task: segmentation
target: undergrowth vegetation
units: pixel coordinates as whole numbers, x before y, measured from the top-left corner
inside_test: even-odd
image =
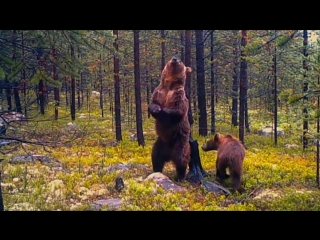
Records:
[[[110,146],[116,139],[111,116],[101,117],[98,110],[90,113],[90,118],[80,119],[78,112],[76,121],[77,127],[72,130],[66,128],[70,118],[63,118],[56,121],[38,123],[36,128],[38,133],[48,138],[55,139],[54,133],[64,133],[63,138],[67,139],[75,131],[81,132],[80,137],[68,144],[51,148],[49,152],[40,146],[28,145],[10,154],[4,155],[1,164],[3,197],[6,210],[89,210],[93,202],[100,199],[121,198],[122,204],[117,210],[213,210],[221,211],[263,210],[320,210],[320,192],[316,184],[316,170],[315,147],[311,146],[304,153],[296,135],[279,137],[278,146],[274,148],[272,137],[264,137],[256,134],[260,127],[256,121],[251,133],[247,133],[245,137],[245,144],[247,148],[244,169],[243,184],[246,190],[244,194],[235,193],[228,197],[216,195],[207,191],[201,186],[194,186],[187,183],[179,184],[186,188],[186,193],[165,190],[152,181],[143,181],[152,172],[151,163],[151,148],[155,139],[154,128],[154,120],[145,118],[143,127],[146,146],[142,147],[138,146],[137,141],[130,141],[130,135],[135,133],[135,122],[132,129],[123,124],[123,141],[114,146]],[[32,155],[44,155],[63,163],[60,168],[48,165],[44,165],[39,162],[19,164],[8,163],[14,156],[27,154]],[[216,152],[204,152],[200,149],[200,155],[203,167],[212,175],[207,180],[214,181]],[[237,129],[232,129],[230,125],[217,122],[217,131],[237,135]],[[110,171],[110,167],[118,163],[130,164],[130,169],[124,171],[120,170]],[[120,193],[114,188],[116,177],[123,178],[125,187]],[[201,137],[197,135],[197,128],[193,125],[193,137],[198,140],[200,146],[211,136]],[[175,173],[172,164],[167,164],[163,173],[173,179]],[[297,148],[284,148],[285,144],[298,144]],[[226,181],[226,187],[231,189],[231,181]],[[105,205],[101,210],[114,210]],[[81,113],[89,116],[87,112]]]

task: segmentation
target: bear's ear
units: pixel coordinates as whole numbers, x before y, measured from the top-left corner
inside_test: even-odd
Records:
[[[214,137],[215,142],[216,141],[219,141],[220,135],[219,133],[216,133]]]
[[[187,73],[191,73],[192,71],[191,67],[186,67],[186,71]]]

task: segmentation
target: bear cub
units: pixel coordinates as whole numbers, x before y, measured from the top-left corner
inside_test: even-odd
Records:
[[[172,161],[175,165],[178,181],[184,181],[186,174],[187,167],[190,161],[190,147],[189,142],[190,128],[190,124],[188,120],[188,112],[189,102],[186,96],[184,88],[186,79],[186,74],[191,71],[191,67],[186,67],[182,61],[175,56],[168,61],[163,70],[161,76],[161,81],[158,87],[153,92],[148,110],[153,118],[155,118],[155,129],[158,136],[152,148],[152,164],[154,172],[162,172],[166,162]]]
[[[243,145],[238,138],[231,135],[224,135],[217,133],[213,138],[208,141],[202,146],[202,151],[208,151],[217,150],[216,169],[216,180],[222,184],[223,184],[224,180],[230,177],[231,175],[232,181],[232,188],[240,193],[244,193],[244,189],[241,185],[241,180],[243,172],[243,163],[245,156],[245,149]],[[230,176],[226,173],[227,167],[229,170]]]

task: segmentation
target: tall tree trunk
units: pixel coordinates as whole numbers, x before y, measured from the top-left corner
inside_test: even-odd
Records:
[[[184,62],[186,66],[191,67],[192,54],[191,49],[192,31],[193,30],[185,30],[185,62]],[[191,74],[187,74],[186,82],[185,87],[186,93],[189,98],[191,95]],[[191,105],[189,101],[189,103],[190,107]]]
[[[245,120],[244,118],[245,122],[245,128],[247,133],[250,133],[249,117],[248,110],[248,97],[246,97],[245,102]]]
[[[27,104],[28,100],[27,102],[26,86],[26,72],[24,67],[22,70],[22,77],[23,89],[24,105],[24,114],[26,118],[28,113],[27,110]],[[23,59],[25,54],[24,47],[24,35],[22,30],[21,33],[21,38],[22,54]]]
[[[45,113],[45,97],[44,93],[45,89],[44,80],[42,79],[40,79],[38,85],[38,96],[40,108],[40,112],[43,116]],[[40,51],[38,57],[38,59],[41,71],[45,71],[45,64],[44,57],[41,50]]]
[[[90,108],[90,104],[89,93],[89,89],[86,90],[86,95],[87,109],[89,112]]]
[[[140,54],[139,47],[140,49],[139,38],[139,31],[141,30],[133,30],[134,36],[134,71],[135,91],[136,112],[136,125],[137,133],[138,145],[141,146],[139,145],[145,146],[142,123],[142,116],[141,97],[141,93],[140,88],[141,90],[140,75]]]
[[[68,96],[69,92],[68,81],[67,77],[64,77],[65,89],[65,95],[66,105],[68,108],[69,104],[69,100]]]
[[[232,125],[234,126],[238,126],[238,107],[239,89],[239,79],[238,70],[239,66],[238,59],[238,51],[239,49],[238,44],[238,40],[237,36],[238,34],[238,30],[237,32],[236,30],[234,35],[236,38],[234,41],[233,49],[234,59],[233,77],[232,94]]]
[[[112,125],[112,129],[115,129],[113,128],[115,124],[113,123],[115,122],[114,115],[114,94],[112,90],[112,88],[111,88],[107,91],[109,91],[109,96],[110,108]]]
[[[83,70],[81,70],[80,73],[80,86],[81,100],[81,106],[83,106],[84,102],[84,96],[83,81]]]
[[[191,66],[194,70],[195,71],[191,72],[191,80],[190,97],[192,105],[193,105],[191,109],[193,109],[193,112],[198,112],[197,101],[198,101],[197,92],[197,79],[196,75],[197,73],[196,58],[192,57],[191,60]],[[191,43],[193,44],[195,41],[195,34],[193,30],[192,29],[191,36]],[[198,119],[197,120],[198,122]]]
[[[100,88],[100,105],[102,119],[104,116],[104,112],[103,95],[103,84],[102,67],[102,57],[100,52],[99,61],[100,59],[99,64],[99,72]],[[112,111],[111,108],[110,111]],[[110,95],[109,97],[111,97]]]
[[[21,104],[19,93],[19,88],[18,84],[14,84],[17,85],[13,88],[14,100],[15,100],[16,112],[22,113],[22,109]]]
[[[5,82],[7,82],[6,95],[7,103],[8,107],[8,111],[11,111],[12,109],[12,102],[11,91],[10,84],[9,86],[8,81]]]
[[[126,85],[127,85],[126,81],[126,77],[125,70],[123,72],[123,81],[121,81],[122,90],[123,106],[122,104],[123,108],[123,112],[124,112],[123,116],[123,120],[126,121],[127,121],[126,115],[128,106],[128,101],[127,103],[128,99],[127,92],[126,92],[127,90]]]
[[[59,89],[58,87],[54,87],[54,92],[55,110],[55,120],[58,120],[59,114],[58,108],[60,104],[60,98]],[[56,49],[52,49],[52,54],[54,61],[52,67],[53,78],[54,80],[58,80],[58,76],[56,64],[57,58]]]
[[[219,88],[218,90],[219,86],[218,82],[219,84],[219,79],[218,70],[216,70],[215,81],[215,95],[214,93],[215,99],[215,103],[218,104],[219,98]]]
[[[22,113],[20,98],[19,93],[19,89],[18,87],[19,83],[15,82],[13,84],[13,93],[15,102],[15,106],[16,112]],[[16,46],[17,36],[17,32],[16,30],[12,30],[13,32],[13,51],[12,60],[15,61],[16,59]]]
[[[211,94],[210,92],[211,100],[211,134],[213,134],[216,132],[215,119],[215,83],[214,64],[214,30],[211,30],[210,37],[210,59],[211,63],[210,64],[211,88]]]
[[[116,52],[114,55],[114,86],[115,92],[114,92],[115,112],[115,117],[116,135],[116,140],[118,141],[122,141],[122,137],[121,120],[121,111],[120,92],[120,87],[119,68],[119,59],[117,51],[118,51],[118,30],[113,30],[113,34],[117,37],[116,38],[114,42],[114,47]]]
[[[80,95],[81,90],[80,92],[81,86],[81,78],[80,78],[78,79],[77,80],[78,85],[77,92],[77,109],[80,110],[81,108],[81,93]],[[81,71],[79,71],[79,72],[81,76]]]
[[[308,83],[306,79],[307,79],[308,63],[307,59],[308,55],[308,49],[307,51],[308,42],[308,30],[303,30],[303,53],[304,57],[303,64],[304,74],[303,76],[305,80],[304,79],[303,86],[303,91],[305,94],[308,90]],[[308,140],[306,136],[306,135],[308,131],[308,111],[307,107],[304,107],[303,110],[303,118],[304,116],[303,125],[303,150],[305,150],[308,146]],[[304,97],[303,99],[304,101],[308,101],[308,97]]]
[[[166,64],[165,59],[165,53],[166,49],[165,40],[165,30],[160,30],[161,38],[161,69],[160,73],[163,70]]]
[[[277,130],[278,112],[278,97],[277,90],[278,92],[277,85],[277,47],[275,43],[274,52],[274,59],[273,57],[274,66],[273,70],[274,74],[274,142],[275,146],[277,146],[278,138]],[[277,37],[277,30],[275,30],[275,40]]]
[[[81,108],[81,85],[82,87],[81,80],[81,72],[82,72],[80,69],[79,73],[80,77],[79,75],[79,79],[77,79],[78,86],[77,91],[77,109],[80,110]],[[80,59],[80,54],[78,54],[78,58]]]
[[[192,58],[191,57],[192,55],[191,48],[192,34],[192,30],[185,30],[185,62],[184,62],[186,66],[191,67]],[[190,73],[186,75],[186,79],[185,88],[186,95],[189,101],[188,119],[190,124],[192,125],[194,121],[193,118],[191,108],[191,97],[190,99],[191,93],[191,73]]]
[[[185,48],[184,50],[185,46],[185,42],[184,31],[182,30],[180,30],[180,34],[181,46],[180,51],[181,57],[181,61],[184,62],[185,62]]]
[[[146,89],[147,101],[147,105],[149,105],[150,101],[150,89],[149,85],[150,87],[149,78],[148,63],[146,63],[146,86],[147,84]],[[150,113],[148,110],[148,118],[150,118]]]
[[[45,113],[45,102],[44,87],[44,81],[45,80],[41,79],[40,78],[38,86],[39,102],[40,108],[40,112],[43,116]]]
[[[75,77],[73,76],[71,76],[71,106],[70,104],[71,117],[72,121],[75,121],[76,110],[75,105],[76,105],[75,102],[75,87],[76,89]],[[74,51],[74,47],[72,45],[70,46],[71,50],[71,57],[72,59],[75,55]]]
[[[197,76],[197,93],[198,97],[199,119],[199,135],[204,136],[206,136],[208,132],[207,127],[207,120],[206,99],[205,83],[204,64],[204,45],[203,30],[195,30],[196,44],[196,54]]]
[[[239,120],[239,136],[240,142],[241,140],[244,145],[244,137],[245,117],[245,108],[247,97],[247,63],[246,58],[245,60],[246,55],[243,49],[244,48],[246,47],[247,43],[247,30],[241,30],[241,45],[242,49],[241,50],[240,71],[240,99]]]

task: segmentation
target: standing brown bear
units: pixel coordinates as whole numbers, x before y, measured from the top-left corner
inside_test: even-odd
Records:
[[[184,181],[186,176],[186,172],[190,159],[190,147],[189,142],[190,128],[190,124],[188,120],[188,110],[189,102],[186,96],[184,88],[186,79],[186,74],[191,71],[191,67],[186,67],[182,61],[176,57],[174,57],[169,61],[168,61],[162,72],[160,85],[153,91],[151,102],[148,107],[150,114],[156,119],[155,126],[158,137],[153,146],[152,151],[152,163],[154,172],[162,172],[166,162],[172,161],[175,165],[178,181]]]
[[[241,185],[241,181],[243,170],[243,163],[245,156],[245,150],[242,143],[236,137],[229,135],[215,134],[215,136],[204,144],[201,148],[205,151],[217,150],[216,169],[216,180],[221,183],[230,176],[225,172],[228,167],[232,180],[232,185],[233,189],[239,191],[237,192],[241,193],[245,191]]]

